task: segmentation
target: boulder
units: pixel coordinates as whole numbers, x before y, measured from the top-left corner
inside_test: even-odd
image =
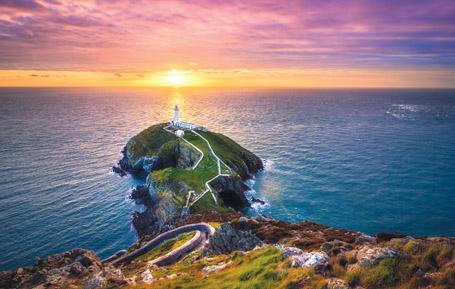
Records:
[[[210,235],[209,243],[204,249],[203,254],[213,254],[215,255],[226,254],[236,250],[244,251],[248,251],[254,249],[257,245],[261,244],[261,240],[255,235],[249,231],[235,230],[231,225],[227,223],[223,223],[215,232],[211,237]]]
[[[248,218],[243,216],[241,217],[240,217],[238,221],[241,222],[248,222]]]
[[[281,245],[276,246],[283,251],[283,257],[288,258],[292,261],[291,265],[293,267],[308,268],[312,268],[318,271],[324,271],[328,265],[329,261],[329,257],[326,253],[321,251],[307,252],[295,247],[289,247]]]
[[[84,289],[91,289],[102,288],[107,285],[107,281],[106,278],[103,277],[101,273],[97,273],[85,284]]]
[[[106,267],[103,273],[104,279],[105,277],[107,281],[113,283],[126,285],[128,283],[123,274],[121,270],[121,269],[109,267]]]
[[[113,172],[121,176],[122,177],[126,176],[127,175],[126,171],[122,170],[121,168],[117,166],[113,166],[112,169]]]
[[[94,264],[92,259],[84,254],[77,256],[75,260],[84,266],[84,267],[88,267]]]
[[[330,289],[350,289],[350,286],[349,286],[342,280],[338,278],[331,278],[328,282],[327,287],[325,288]]]
[[[370,266],[378,264],[382,259],[395,257],[397,256],[397,252],[392,249],[388,248],[378,247],[370,247],[366,245],[359,249],[356,255],[357,261],[358,259],[358,264],[363,267],[366,266]]]
[[[155,280],[152,275],[150,270],[148,269],[146,270],[141,274],[142,280],[145,283],[150,284],[154,282]]]
[[[335,256],[341,253],[343,253],[349,251],[353,249],[353,247],[351,244],[338,240],[332,240],[334,241],[324,242],[319,249],[325,252],[330,256]]]
[[[215,265],[207,266],[202,269],[202,271],[206,273],[210,273],[217,272],[224,269],[225,268],[231,263],[229,262],[227,263],[222,263]]]
[[[372,236],[370,236],[366,234],[361,233],[361,234],[356,237],[354,242],[356,245],[360,245],[368,243],[373,244],[377,243],[376,242],[376,238]]]
[[[299,255],[291,256],[290,258],[292,267],[311,268],[312,268],[318,271],[323,271],[327,267],[329,260],[329,259],[328,255],[324,252],[304,252],[303,254]]]
[[[87,274],[88,272],[88,271],[78,260],[70,265],[69,266],[69,270],[70,274],[74,275],[75,276],[83,276]]]

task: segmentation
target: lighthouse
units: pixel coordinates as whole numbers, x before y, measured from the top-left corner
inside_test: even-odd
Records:
[[[179,110],[178,105],[175,105],[174,110],[174,116],[172,120],[173,125],[177,126],[179,123]]]
[[[201,126],[191,123],[183,121],[180,121],[179,116],[179,109],[178,105],[175,105],[174,110],[174,115],[169,124],[169,125],[175,129],[180,130],[192,130],[199,129],[197,130],[207,131],[207,129]],[[178,135],[179,137],[183,137],[183,133],[182,135]]]

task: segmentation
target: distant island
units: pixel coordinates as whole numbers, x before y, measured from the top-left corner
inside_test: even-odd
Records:
[[[359,288],[455,288],[455,238],[443,237],[412,237],[397,233],[382,233],[372,236],[357,232],[329,227],[309,221],[294,224],[262,216],[249,218],[241,212],[255,202],[263,202],[245,195],[250,188],[244,182],[264,168],[260,158],[228,137],[211,131],[202,126],[180,120],[179,108],[175,106],[173,120],[151,126],[129,140],[122,152],[123,157],[112,170],[122,176],[130,174],[144,181],[131,191],[131,198],[144,205],[145,210],[133,214],[132,222],[140,239],[131,247],[103,260],[90,250],[78,249],[36,260],[34,265],[0,273],[0,288],[270,288],[324,288],[328,289]]]

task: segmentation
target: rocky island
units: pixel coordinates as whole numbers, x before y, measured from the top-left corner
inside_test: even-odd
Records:
[[[250,188],[243,182],[263,168],[261,159],[226,136],[184,123],[180,123],[176,122],[151,126],[132,138],[122,151],[123,157],[113,170],[121,175],[131,174],[145,181],[133,190],[130,197],[145,205],[146,209],[133,215],[133,223],[140,239],[127,250],[102,260],[89,250],[77,249],[51,256],[43,260],[37,259],[34,265],[0,273],[0,288],[268,288],[324,288],[328,289],[359,288],[455,288],[455,239],[447,237],[412,237],[397,233],[381,233],[371,236],[358,232],[329,227],[309,221],[294,224],[260,216],[248,219],[241,211],[256,199],[248,199],[245,193]]]
[[[156,124],[138,134],[130,140],[122,151],[123,157],[114,169],[122,175],[129,173],[145,179],[145,185],[140,186],[133,190],[132,195],[134,199],[142,199],[147,206],[146,211],[134,213],[133,224],[140,237],[161,230],[163,226],[172,226],[178,217],[194,212],[202,212],[207,210],[226,211],[230,208],[240,210],[250,205],[245,193],[250,188],[243,182],[264,168],[261,159],[232,140],[224,135],[204,130],[187,130],[183,137],[178,137],[168,124]]]

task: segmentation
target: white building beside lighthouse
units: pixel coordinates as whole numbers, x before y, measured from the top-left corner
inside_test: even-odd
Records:
[[[179,116],[180,118],[180,113],[178,105],[175,105],[174,110],[174,115],[170,123],[171,126],[177,129],[184,130],[197,130],[195,129],[203,130],[207,130],[207,129],[203,127],[192,123],[180,121]]]

